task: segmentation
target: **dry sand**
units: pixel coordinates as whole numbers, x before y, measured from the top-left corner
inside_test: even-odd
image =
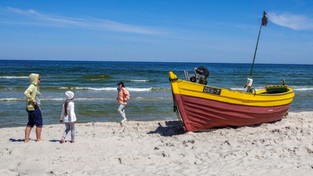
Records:
[[[37,142],[33,140],[28,143],[23,143],[24,127],[0,128],[0,175],[89,175],[201,175],[236,175],[280,175],[313,175],[313,112],[302,112],[300,113],[291,113],[281,121],[274,123],[269,123],[251,127],[211,129],[205,132],[190,133],[182,133],[178,121],[159,121],[145,122],[129,121],[122,129],[118,123],[98,123],[76,124],[76,143],[67,142],[63,144],[59,143],[60,136],[65,128],[63,124],[55,125],[45,125],[43,131],[43,141]],[[34,128],[30,138],[35,138]]]

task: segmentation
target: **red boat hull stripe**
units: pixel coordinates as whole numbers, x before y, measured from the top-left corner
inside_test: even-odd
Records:
[[[287,114],[290,104],[279,106],[263,107],[251,106],[247,106],[232,104],[199,98],[183,95],[174,95],[182,120],[183,120],[184,124],[187,131],[197,131],[217,127],[233,126],[235,127],[246,126],[269,122],[280,121],[283,116]]]

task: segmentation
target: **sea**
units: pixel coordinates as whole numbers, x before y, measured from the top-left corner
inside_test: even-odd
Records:
[[[251,64],[245,63],[213,63],[151,62],[128,62],[94,61],[55,61],[11,60],[0,60],[0,128],[6,127],[25,126],[27,122],[27,113],[25,109],[25,99],[24,92],[29,85],[29,80],[28,75],[32,73],[38,73],[41,77],[40,92],[41,90],[41,107],[44,124],[58,124],[62,105],[65,99],[65,91],[70,90],[75,93],[75,109],[78,120],[78,123],[95,122],[118,122],[122,119],[117,111],[118,106],[116,101],[117,89],[117,82],[123,81],[126,87],[130,92],[131,96],[126,109],[127,119],[137,121],[172,120],[178,119],[173,111],[173,103],[170,85],[168,75],[168,71],[173,71],[179,78],[184,79],[184,69],[193,74],[195,67],[204,66],[209,70],[208,85],[233,89],[236,90],[244,90],[244,86],[250,73]],[[252,75],[253,81],[253,88],[260,89],[267,85],[281,84],[284,82],[295,90],[295,98],[289,110],[290,112],[307,111],[313,111],[313,65],[289,64],[254,64]]]

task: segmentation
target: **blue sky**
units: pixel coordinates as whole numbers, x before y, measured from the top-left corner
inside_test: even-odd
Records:
[[[189,62],[250,63],[252,62],[257,36],[261,21],[263,10],[267,12],[269,20],[268,26],[262,28],[256,60],[256,63],[274,63],[313,64],[313,0],[189,0],[83,0],[43,0],[39,1],[31,0],[0,0],[0,60],[68,60],[121,61],[156,61]]]

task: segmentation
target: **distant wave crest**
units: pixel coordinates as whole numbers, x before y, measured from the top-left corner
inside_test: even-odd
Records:
[[[75,98],[75,101],[115,101],[115,98],[106,98],[88,97],[84,97],[82,98]],[[173,97],[133,97],[132,99],[145,101],[148,100],[150,101],[155,100],[168,100],[172,98]],[[23,98],[0,98],[0,102],[19,102],[25,101],[25,99]],[[50,97],[48,98],[42,98],[41,101],[64,101],[65,99],[66,98]]]
[[[67,90],[82,90],[99,91],[117,91],[117,88],[115,87],[104,87],[100,88],[88,87],[61,87],[58,89]],[[134,92],[148,92],[161,89],[163,88],[155,88],[151,87],[145,88],[127,87],[128,90]]]
[[[313,87],[299,86],[294,86],[296,87],[291,87],[296,91],[312,91],[313,89]]]
[[[28,76],[0,76],[0,79],[28,79]]]
[[[303,86],[291,86],[289,87],[293,88],[294,91],[312,91],[313,89],[313,87]],[[237,87],[235,87],[237,88],[232,88],[230,89],[235,90],[242,91],[246,89]],[[259,90],[265,88],[263,87],[255,87],[256,90]]]
[[[132,82],[149,82],[149,80],[129,80]]]
[[[19,99],[19,98],[0,98],[0,101],[21,101],[22,99]],[[24,100],[24,99],[23,100]]]

